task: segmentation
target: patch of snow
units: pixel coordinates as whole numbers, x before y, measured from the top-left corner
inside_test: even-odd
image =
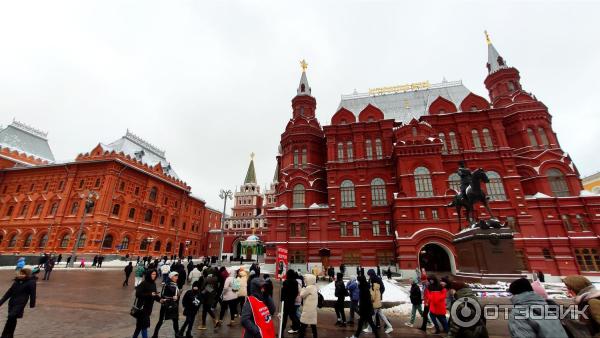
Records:
[[[552,197],[547,195],[540,192],[535,193],[537,194],[531,195],[526,196],[526,198],[552,198]]]
[[[288,210],[288,208],[285,204],[281,204],[283,205],[273,208],[272,210]]]
[[[580,195],[580,196],[584,197],[589,196],[598,196],[598,194],[587,190],[581,190]]]
[[[382,301],[385,302],[410,302],[409,293],[406,289],[396,284],[384,279],[385,293],[384,291]],[[320,291],[323,296],[325,300],[337,300],[337,297],[335,297],[335,282],[330,283],[325,285],[320,286]],[[349,280],[345,279],[344,284],[346,285]]]

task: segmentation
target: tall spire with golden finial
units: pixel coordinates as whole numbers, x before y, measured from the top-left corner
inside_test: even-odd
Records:
[[[254,159],[255,155],[253,151],[250,156],[251,156],[251,160],[249,165],[245,179],[244,184],[255,184],[257,183],[255,170],[254,161]]]
[[[491,41],[491,40],[487,31],[488,30],[484,31],[484,32],[488,49],[488,61],[487,66],[489,74],[493,73],[503,68],[507,68],[505,61],[495,48]]]
[[[306,74],[306,69],[308,68],[308,64],[305,59],[300,60],[300,65],[302,69],[302,74],[301,78],[300,83],[297,90],[297,96],[305,95],[310,97],[311,93],[311,89],[309,85],[308,86],[308,82]]]

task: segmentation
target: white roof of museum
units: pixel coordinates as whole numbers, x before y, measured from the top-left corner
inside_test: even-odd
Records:
[[[165,151],[160,149],[127,130],[126,135],[119,139],[107,145],[102,143],[101,144],[102,148],[108,151],[122,152],[126,155],[128,155],[150,166],[154,166],[160,162],[165,174],[166,174],[175,178],[179,178],[172,168],[170,164],[166,159],[165,155]]]
[[[14,119],[11,124],[4,128],[0,127],[0,146],[4,147],[50,162],[54,162],[55,160],[47,139],[47,133],[27,125]]]
[[[447,81],[445,80],[440,83],[432,84],[425,82],[417,84],[392,87],[386,87],[373,89],[366,93],[361,93],[355,92],[348,95],[342,95],[338,110],[344,108],[352,112],[357,116],[369,103],[378,108],[383,112],[386,119],[393,119],[399,122],[407,123],[413,118],[418,119],[420,116],[428,114],[428,109],[431,103],[440,96],[452,102],[458,107],[466,96],[471,92],[465,87],[461,81]]]

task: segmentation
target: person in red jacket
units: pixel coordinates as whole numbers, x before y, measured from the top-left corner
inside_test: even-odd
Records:
[[[429,283],[428,292],[426,296],[429,306],[430,316],[433,323],[435,327],[435,333],[438,334],[440,333],[440,328],[438,322],[443,328],[444,332],[448,333],[448,323],[446,317],[446,295],[447,291],[446,288],[442,287],[438,280],[434,275],[429,278]]]

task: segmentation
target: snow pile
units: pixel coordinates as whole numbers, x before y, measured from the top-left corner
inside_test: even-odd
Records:
[[[383,294],[382,302],[392,302],[397,303],[410,302],[409,293],[403,288],[394,283],[387,280],[383,280],[385,288],[385,292]],[[335,297],[335,286],[334,281],[330,283],[325,285],[320,286],[320,291],[323,296],[325,300],[337,300],[337,297]],[[344,280],[345,285],[350,280]]]

